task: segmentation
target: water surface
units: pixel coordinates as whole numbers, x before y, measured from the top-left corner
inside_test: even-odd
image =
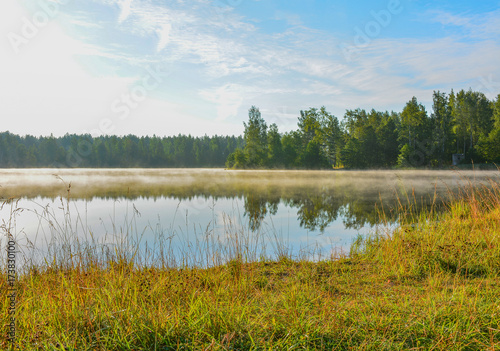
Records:
[[[168,249],[174,255],[188,256],[195,264],[212,249],[226,247],[228,255],[233,255],[237,245],[246,245],[247,250],[256,256],[263,255],[289,254],[314,258],[326,257],[337,250],[347,250],[358,234],[365,235],[381,225],[386,227],[397,222],[397,207],[410,203],[419,210],[433,208],[438,210],[459,187],[472,183],[488,184],[491,180],[499,181],[499,172],[411,171],[239,171],[219,169],[42,169],[30,170],[0,169],[0,199],[16,198],[16,203],[5,204],[0,212],[5,228],[9,227],[27,254],[40,256],[63,244],[69,247],[76,242],[93,242],[101,245],[127,245],[127,251],[136,246],[151,253],[150,260],[157,259],[159,251]],[[204,257],[207,264],[214,257]],[[383,211],[385,220],[380,219]]]

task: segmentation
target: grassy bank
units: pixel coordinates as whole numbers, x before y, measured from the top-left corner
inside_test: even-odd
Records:
[[[404,349],[491,350],[500,349],[500,190],[497,183],[488,188],[476,189],[467,188],[454,200],[445,214],[413,214],[411,202],[401,208],[401,226],[395,230],[355,242],[349,255],[334,260],[315,262],[293,260],[284,256],[278,261],[245,262],[237,257],[226,264],[206,269],[194,268],[142,268],[119,256],[105,261],[86,257],[85,265],[71,263],[65,266],[45,265],[35,267],[20,277],[17,286],[17,345],[20,350],[248,350],[353,349],[378,350]],[[6,332],[8,321],[7,274],[3,272],[0,285],[4,297],[0,314]],[[0,348],[5,349],[10,345],[5,331],[0,335]],[[75,252],[74,256],[85,256],[86,252]]]

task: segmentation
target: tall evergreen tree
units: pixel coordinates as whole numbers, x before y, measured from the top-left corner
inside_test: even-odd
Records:
[[[432,144],[431,128],[425,107],[419,103],[416,97],[413,97],[405,106],[401,114],[401,123],[399,139],[403,148],[406,143],[411,151],[408,161],[412,166],[416,167],[425,165],[429,160],[431,158],[433,149]],[[402,147],[400,151],[404,151]]]
[[[436,152],[434,156],[440,164],[442,164],[450,159],[452,151],[451,144],[453,142],[452,129],[452,113],[449,100],[447,94],[439,91],[433,91],[433,112],[431,115],[433,130],[433,138],[436,145]]]
[[[266,165],[267,155],[267,125],[265,121],[261,116],[260,110],[253,105],[249,110],[249,119],[248,124],[244,123],[245,130],[244,131],[245,146],[244,151],[247,157],[249,167],[260,167]]]
[[[268,165],[271,167],[277,167],[279,168],[284,166],[283,153],[281,141],[281,136],[275,123],[270,125],[267,138],[268,142]]]

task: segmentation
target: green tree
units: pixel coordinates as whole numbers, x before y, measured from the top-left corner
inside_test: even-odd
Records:
[[[398,135],[397,126],[395,122],[395,118],[387,113],[386,112],[376,131],[378,143],[378,152],[379,166],[388,167],[394,166],[397,162],[398,152]]]
[[[261,167],[266,163],[268,151],[267,153],[268,146],[267,143],[267,125],[265,121],[261,116],[260,110],[253,105],[249,110],[249,119],[248,124],[244,123],[245,130],[244,131],[245,146],[244,151],[247,157],[247,166],[252,167]]]
[[[439,91],[433,91],[433,112],[431,115],[433,130],[433,139],[436,146],[436,151],[434,156],[438,163],[442,164],[451,160],[453,136],[452,133],[453,122],[452,111],[450,107],[450,102],[446,94]]]
[[[298,150],[300,143],[300,134],[296,131],[292,131],[283,135],[281,140],[282,144],[283,156],[283,161],[286,168],[294,168],[298,166],[298,162],[299,150]]]
[[[408,144],[413,150],[416,150],[419,142],[422,142],[425,138],[429,137],[428,130],[428,119],[427,114],[423,105],[418,103],[417,97],[413,97],[405,106],[401,114],[401,133],[400,138],[403,142]]]
[[[499,163],[500,161],[500,93],[497,97],[496,101],[492,103],[492,111],[493,109],[492,118],[492,127],[490,132],[488,136],[482,143],[481,153],[485,159]]]
[[[46,167],[49,166],[56,166],[65,162],[65,151],[63,147],[58,145],[58,141],[52,134],[50,137],[41,139],[40,146],[39,145],[42,165]]]
[[[301,166],[308,168],[318,168],[327,166],[325,151],[325,146],[320,112],[316,108],[312,108],[305,111],[300,111],[300,115],[298,118],[298,133],[300,136],[299,162]],[[326,114],[326,112],[323,107],[323,114]]]
[[[318,111],[315,107],[305,111],[300,111],[300,115],[298,118],[298,125],[300,134],[301,134],[303,145],[305,148],[309,143],[309,142],[318,137],[321,132],[320,129],[321,129],[320,118]]]
[[[338,166],[338,161],[341,149],[342,149],[342,133],[338,119],[334,115],[330,114],[326,111],[324,106],[320,109],[321,139],[321,143],[324,154],[328,160],[329,164],[335,167]]]
[[[313,138],[307,145],[305,150],[302,155],[302,165],[309,169],[324,168],[328,166],[328,162],[323,153],[321,149],[321,146],[318,139]]]
[[[361,147],[360,143],[358,139],[353,137],[347,136],[347,140],[343,149],[340,154],[343,166],[347,168],[362,168],[365,166],[364,161],[361,156]]]
[[[467,91],[461,90],[456,96],[452,109],[452,113],[454,120],[454,129],[457,139],[457,152],[460,151],[464,153],[474,153],[473,149],[480,139],[486,139],[493,126],[493,109],[490,102],[483,93],[475,92],[471,90]]]
[[[401,122],[399,140],[403,146],[407,143],[411,150],[411,154],[409,158],[411,165],[415,167],[422,166],[431,161],[434,150],[434,146],[432,136],[432,126],[428,117],[424,106],[418,102],[417,98],[413,97],[405,106],[401,114]]]
[[[355,110],[347,110],[344,116],[344,120],[342,124],[344,131],[344,147],[340,153],[343,166],[350,168],[363,168],[377,166],[380,156],[378,152],[379,146],[375,132],[376,126],[379,123],[380,117],[378,113],[373,110],[369,117],[365,110],[357,109]]]
[[[404,144],[400,151],[397,161],[397,166],[403,168],[411,166],[410,161],[410,157],[413,151],[409,145],[410,144]]]
[[[267,137],[268,143],[268,163],[270,167],[282,167],[284,162],[283,159],[283,151],[281,141],[281,136],[275,123],[272,123],[269,128]]]

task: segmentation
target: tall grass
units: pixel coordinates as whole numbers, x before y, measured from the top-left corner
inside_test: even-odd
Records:
[[[117,236],[99,242],[88,229],[82,216],[71,217],[70,199],[61,199],[64,221],[55,224],[54,212],[47,208],[39,211],[40,221],[48,221],[56,239],[42,261],[30,260],[18,280],[17,333],[16,348],[23,350],[267,350],[329,349],[396,350],[403,349],[492,350],[500,348],[500,185],[492,180],[488,186],[468,186],[455,193],[446,213],[438,215],[433,209],[423,213],[416,213],[411,193],[401,202],[399,226],[393,230],[381,231],[365,239],[359,238],[352,246],[350,253],[315,262],[290,255],[283,237],[276,236],[273,256],[263,244],[262,237],[252,237],[250,232],[226,218],[225,235],[217,237],[208,226],[199,236],[187,226],[184,238],[196,237],[178,251],[171,245],[173,228],[151,227],[159,239],[149,247],[140,247],[142,231],[133,226],[135,213],[109,231]],[[1,228],[8,232],[20,212],[11,201],[12,215]],[[0,313],[3,323],[7,322],[7,299],[4,299]],[[1,348],[7,349],[10,345],[3,333],[0,337]],[[2,291],[6,289],[6,275],[4,266],[1,283]]]
[[[373,236],[363,241],[361,245],[353,246],[352,254],[358,255],[362,254],[366,259],[375,260],[383,265],[379,267],[388,275],[393,275],[399,278],[406,276],[420,277],[439,272],[447,272],[461,274],[465,276],[479,276],[496,277],[500,272],[500,184],[491,179],[488,184],[475,185],[471,182],[466,186],[459,188],[457,192],[449,194],[450,198],[445,213],[437,212],[432,209],[418,213],[414,211],[414,199],[400,202],[400,226],[386,235]]]

